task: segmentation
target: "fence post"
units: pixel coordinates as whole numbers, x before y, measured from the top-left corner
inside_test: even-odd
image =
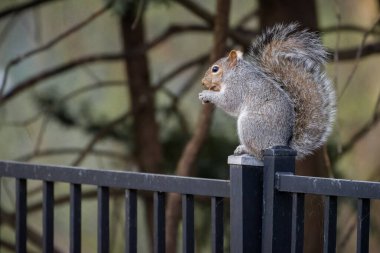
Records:
[[[230,223],[231,235],[230,242],[231,252],[241,253],[254,252],[261,252],[261,238],[262,216],[262,190],[263,162],[258,160],[253,157],[246,155],[241,156],[228,156],[228,163],[230,166]]]
[[[275,189],[276,173],[283,172],[294,173],[295,169],[295,160],[296,152],[288,147],[284,146],[276,146],[264,151],[263,199],[262,247],[262,252],[285,253],[290,252],[291,248],[292,211],[292,194],[280,192]]]

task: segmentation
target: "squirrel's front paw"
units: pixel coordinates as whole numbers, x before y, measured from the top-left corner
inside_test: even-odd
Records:
[[[208,103],[212,102],[211,101],[211,96],[210,91],[206,90],[205,90],[200,93],[199,94],[199,98],[202,102],[203,104]]]

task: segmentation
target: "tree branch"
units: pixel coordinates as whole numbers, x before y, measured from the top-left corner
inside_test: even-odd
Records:
[[[190,0],[176,0],[176,1],[188,10],[205,21],[210,27],[214,27],[214,22],[215,16],[209,12],[207,10],[196,3]],[[245,38],[242,34],[234,30],[228,30],[228,35],[235,41],[239,44],[243,45],[245,47],[249,46],[250,42],[250,38],[249,40]]]
[[[13,5],[13,6],[6,9],[0,11],[0,19],[5,17],[8,15],[16,13],[19,13],[28,9],[36,7],[46,3],[57,1],[58,0],[33,0],[31,1],[22,3]]]
[[[202,19],[211,27],[215,26],[214,25],[214,16],[205,9],[196,3],[190,0],[175,0],[184,7],[189,10],[194,14]]]
[[[356,132],[346,144],[341,147],[340,152],[340,157],[342,157],[347,153],[352,150],[352,149],[356,144],[358,142],[372,130],[377,124],[380,120],[380,113],[379,109],[380,103],[380,94],[379,94],[376,101],[374,109],[374,112],[371,120],[366,123],[361,129]]]
[[[9,100],[14,97],[18,95],[23,91],[34,86],[39,82],[43,81],[50,78],[54,76],[65,72],[75,68],[79,66],[91,63],[103,61],[113,61],[122,60],[126,55],[122,53],[106,53],[102,54],[86,56],[67,62],[52,68],[41,72],[15,85],[15,87],[5,94],[0,101],[0,106],[4,104]]]
[[[371,30],[369,32],[368,28],[358,26],[354,25],[340,25],[336,26],[331,26],[323,28],[320,29],[321,32],[327,34],[325,33],[342,32],[350,32],[365,33],[376,34],[376,35],[380,34],[380,32],[379,31]]]
[[[0,97],[2,97],[4,91],[6,86],[8,74],[12,67],[27,59],[36,54],[46,50],[50,48],[59,42],[73,34],[94,20],[111,7],[112,1],[109,2],[109,3],[80,22],[62,33],[48,42],[44,45],[35,49],[25,53],[9,61],[5,68],[2,82],[0,90]]]
[[[16,252],[16,245],[10,242],[0,239],[0,250],[1,248],[2,247],[12,252]]]
[[[121,60],[128,56],[135,55],[145,51],[151,47],[143,47],[135,52],[126,54],[120,53],[109,53],[87,56],[64,63],[58,66],[42,72],[34,76],[15,85],[15,87],[5,94],[0,101],[0,106],[4,104],[9,100],[14,97],[18,95],[23,91],[35,85],[39,82],[45,80],[54,76],[75,68],[82,65],[102,61],[112,61]],[[362,49],[361,58],[377,53],[380,53],[380,43],[375,43],[366,45]],[[340,60],[350,60],[355,59],[357,51],[355,47],[354,49],[348,49],[339,51]],[[155,44],[150,45],[154,46]]]
[[[380,42],[376,42],[378,43],[374,43],[368,44],[362,47],[360,58],[362,58],[375,54],[380,53]],[[344,49],[339,51],[339,57],[340,61],[345,60],[351,60],[356,59],[358,50],[358,48],[352,48],[348,49]],[[335,53],[331,50],[329,50],[330,54],[330,55]]]

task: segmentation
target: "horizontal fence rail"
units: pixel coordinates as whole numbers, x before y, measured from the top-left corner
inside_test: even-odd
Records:
[[[70,187],[70,218],[69,253],[80,253],[83,247],[82,242],[82,185],[91,185],[97,187],[97,201],[98,205],[97,218],[98,225],[97,236],[97,252],[108,253],[110,249],[110,188],[122,188],[125,192],[125,252],[132,253],[138,252],[137,243],[138,232],[137,219],[138,221],[137,196],[139,191],[149,191],[153,193],[153,253],[165,252],[165,194],[173,192],[181,194],[182,200],[183,240],[182,244],[183,252],[190,253],[195,252],[194,197],[199,196],[210,197],[211,213],[212,219],[209,224],[213,230],[210,240],[214,252],[223,252],[223,199],[230,196],[230,180],[208,179],[132,172],[105,170],[99,170],[61,166],[41,165],[14,162],[0,161],[0,178],[12,178],[16,179],[15,238],[16,252],[21,253],[27,252],[27,180],[40,180],[43,185],[43,223],[41,248],[44,253],[57,251],[54,247],[54,183],[68,183]]]
[[[298,253],[304,250],[304,226],[306,214],[305,205],[307,194],[322,195],[324,201],[323,218],[323,246],[319,252],[332,253],[337,251],[337,221],[339,197],[346,197],[356,200],[357,206],[356,252],[369,252],[370,222],[371,199],[380,199],[380,182],[374,182],[301,176],[294,175],[296,153],[289,148],[280,146],[264,151],[264,161],[259,161],[249,156],[231,156],[228,161],[230,168],[230,180],[209,179],[121,171],[99,170],[60,166],[38,165],[14,162],[0,161],[0,178],[7,177],[15,179],[15,208],[14,219],[16,252],[27,252],[28,229],[27,218],[28,209],[27,200],[27,187],[29,179],[42,181],[42,248],[42,252],[50,252],[57,251],[54,247],[54,202],[54,182],[61,182],[70,184],[70,223],[69,253],[80,253],[82,246],[81,230],[82,196],[82,185],[97,186],[97,220],[98,224],[97,239],[97,252],[107,253],[110,249],[110,208],[111,188],[121,188],[124,193],[125,204],[124,209],[125,222],[124,227],[125,252],[132,253],[139,252],[137,239],[139,230],[137,220],[141,213],[138,207],[139,191],[150,191],[152,199],[152,224],[153,230],[152,253],[165,252],[165,226],[167,222],[165,213],[167,193],[179,193],[181,198],[182,220],[182,252],[189,253],[195,252],[197,242],[195,232],[196,219],[195,204],[196,196],[204,196],[210,198],[210,248],[213,253],[221,253],[226,250],[224,230],[228,230],[230,252],[236,253],[257,252],[287,252]],[[225,218],[224,207],[226,202],[230,209],[226,216],[230,218],[230,226],[225,229]]]
[[[276,184],[275,186],[278,191],[285,192],[299,193],[334,196],[354,198],[373,199],[380,199],[380,182],[374,182],[350,180],[341,179],[325,178],[303,176],[299,176],[288,173],[276,173]]]
[[[196,178],[144,173],[120,171],[102,170],[57,166],[41,165],[13,162],[0,162],[0,176],[7,177],[14,177],[23,179],[42,180],[47,181],[62,182],[110,187],[163,192],[174,192],[184,194],[207,196],[216,197],[229,197],[229,193],[230,189],[228,180],[223,180]]]

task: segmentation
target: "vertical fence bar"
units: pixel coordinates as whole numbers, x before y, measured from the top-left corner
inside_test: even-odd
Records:
[[[262,209],[263,175],[263,163],[253,157],[244,155],[244,156],[228,156],[228,162],[230,166],[230,224],[231,234],[230,238],[231,248],[235,253],[252,252],[261,252]]]
[[[16,181],[16,252],[19,253],[26,253],[26,243],[27,239],[26,234],[26,225],[27,220],[26,219],[26,193],[27,181],[24,179],[17,178]]]
[[[126,243],[125,248],[125,252],[128,253],[136,253],[137,251],[137,194],[136,190],[127,189],[125,193],[126,204],[125,217],[125,241]]]
[[[164,253],[165,251],[165,193],[161,192],[154,192],[154,253]]]
[[[337,197],[335,196],[325,196],[324,201],[324,241],[323,252],[326,253],[335,253],[336,251],[336,236],[337,214]]]
[[[304,194],[300,193],[293,193],[293,197],[292,195],[293,200],[292,217],[292,229],[291,248],[291,252],[294,253],[301,253],[303,252],[304,230]]]
[[[81,185],[79,184],[70,184],[70,252],[73,253],[80,253],[81,251]]]
[[[98,200],[98,226],[97,237],[98,249],[98,253],[108,253],[109,251],[109,187],[99,186],[98,189],[98,196],[97,194]]]
[[[219,197],[212,197],[211,200],[211,218],[212,226],[211,224],[212,240],[212,253],[219,253],[223,252],[224,244],[224,231],[223,216],[224,210],[223,198]]]
[[[263,200],[264,210],[263,214],[262,239],[262,252],[282,252],[286,253],[291,251],[292,209],[292,194],[290,193],[280,192],[275,189],[276,175],[278,173],[294,173],[295,169],[295,158],[296,152],[288,147],[280,146],[276,146],[264,151],[264,177]]]
[[[183,195],[182,196],[182,209],[183,231],[183,252],[186,253],[193,253],[194,251],[194,200],[193,195],[185,194]]]
[[[46,253],[54,252],[54,182],[44,181],[43,184],[43,210],[42,214],[43,222],[43,252]]]
[[[370,213],[370,200],[368,199],[358,199],[357,206],[358,206],[357,225],[357,252],[360,253],[365,253],[369,252],[369,245]]]

